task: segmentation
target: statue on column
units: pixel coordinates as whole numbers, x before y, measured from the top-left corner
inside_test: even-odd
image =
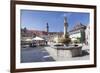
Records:
[[[68,24],[67,19],[68,18],[64,17],[64,38],[66,38],[66,37],[68,33],[67,34]]]
[[[69,35],[67,31],[68,27],[68,24],[67,19],[68,18],[64,17],[64,33],[62,37],[58,38],[58,43],[60,43],[64,44],[64,46],[68,45],[71,41],[71,38],[70,40]]]

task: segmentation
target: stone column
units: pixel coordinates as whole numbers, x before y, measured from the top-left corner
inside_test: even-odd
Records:
[[[67,31],[68,26],[67,19],[68,18],[64,17],[64,37],[66,37]]]

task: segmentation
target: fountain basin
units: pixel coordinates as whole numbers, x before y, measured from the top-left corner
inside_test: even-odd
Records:
[[[57,55],[60,55],[61,51],[63,55],[65,55],[67,58],[67,56],[70,57],[80,56],[82,53],[82,46],[53,46],[52,48],[57,50],[59,54]],[[65,51],[67,53],[65,54],[63,54]]]
[[[50,54],[55,60],[67,60],[69,58],[76,57],[82,55],[82,46],[52,46],[48,49],[47,50]]]

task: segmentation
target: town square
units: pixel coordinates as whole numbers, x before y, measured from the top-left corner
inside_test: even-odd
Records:
[[[21,63],[34,62],[45,62],[62,61],[70,61],[75,60],[73,61],[80,60],[89,60],[90,58],[90,30],[89,17],[89,13],[71,12],[66,12],[44,11],[40,11],[22,10],[21,13]]]

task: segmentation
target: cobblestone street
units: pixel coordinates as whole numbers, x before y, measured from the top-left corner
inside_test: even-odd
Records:
[[[37,47],[31,48],[27,47],[29,48],[22,48],[21,51],[21,62],[41,62],[50,61],[54,61],[54,60],[49,54],[43,47]]]
[[[29,48],[28,46],[27,48],[23,48],[21,49],[21,61],[22,63],[26,63],[26,62],[48,62],[49,61],[50,62],[50,61],[70,61],[70,60],[88,60],[89,59],[89,54],[85,50],[83,50],[83,55],[78,57],[72,57],[72,58],[69,58],[66,60],[66,58],[63,58],[63,57],[57,57],[56,55],[55,57],[57,57],[59,60],[56,60],[53,58],[54,56],[52,57],[52,55],[49,53],[52,52],[52,54],[56,52],[51,51],[51,47],[50,46],[47,47],[47,46],[46,47],[34,47],[34,48]],[[49,52],[48,52],[49,49]],[[84,49],[84,48],[83,48]]]

